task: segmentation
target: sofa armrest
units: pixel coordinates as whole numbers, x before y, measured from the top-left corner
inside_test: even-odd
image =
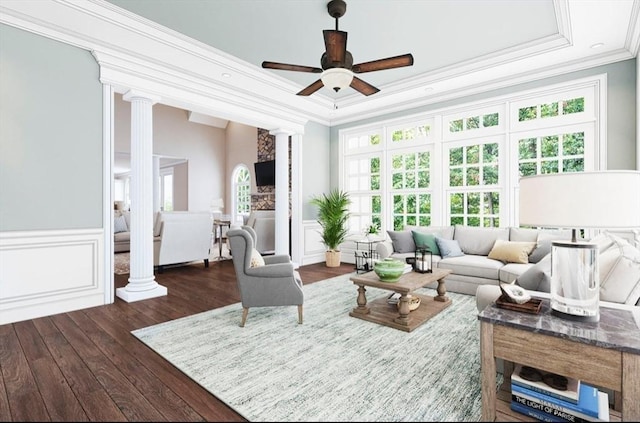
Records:
[[[377,243],[376,247],[376,251],[379,256],[380,260],[388,257],[394,252],[392,243],[390,240],[386,240],[381,242]]]

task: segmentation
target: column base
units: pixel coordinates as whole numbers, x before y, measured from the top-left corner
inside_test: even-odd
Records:
[[[159,285],[158,284],[155,288],[147,290],[141,291],[135,291],[127,290],[127,287],[119,288],[116,289],[116,296],[127,302],[133,302],[167,295],[168,291],[166,287]]]

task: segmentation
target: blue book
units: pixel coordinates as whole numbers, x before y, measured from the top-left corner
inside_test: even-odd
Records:
[[[550,414],[546,413],[536,408],[529,407],[520,403],[516,401],[512,401],[510,407],[512,410],[544,422],[565,422],[567,421]]]
[[[512,395],[532,401],[542,405],[574,416],[591,420],[598,418],[599,410],[598,389],[585,383],[580,384],[579,400],[577,404],[556,398],[552,396],[543,394],[523,387],[516,384],[511,384]]]

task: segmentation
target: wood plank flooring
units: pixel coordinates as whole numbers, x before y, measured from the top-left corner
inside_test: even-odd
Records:
[[[129,303],[116,298],[113,304],[4,325],[0,325],[0,421],[226,421],[245,421],[242,417],[135,338],[129,331],[240,302],[232,261],[214,261],[207,269],[203,264],[166,268],[162,274],[156,273],[156,281],[169,289],[167,296]],[[331,269],[320,263],[299,268],[303,283],[307,284],[354,271],[352,263]],[[115,275],[117,288],[127,285],[128,275]],[[247,324],[252,320],[250,312]]]

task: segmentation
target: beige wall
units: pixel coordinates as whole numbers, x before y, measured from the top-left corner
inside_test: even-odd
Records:
[[[188,211],[188,187],[189,183],[188,172],[189,165],[188,162],[184,162],[173,167],[174,198],[173,199],[174,211]]]
[[[213,198],[224,197],[226,181],[226,130],[189,121],[187,111],[156,103],[153,107],[153,153],[162,156],[186,159],[186,178],[188,182],[188,192],[184,195],[178,193],[179,201],[187,201],[187,210],[192,211],[208,211]],[[131,104],[123,100],[121,95],[115,94],[115,108],[114,148],[116,152],[130,152],[130,146]]]

